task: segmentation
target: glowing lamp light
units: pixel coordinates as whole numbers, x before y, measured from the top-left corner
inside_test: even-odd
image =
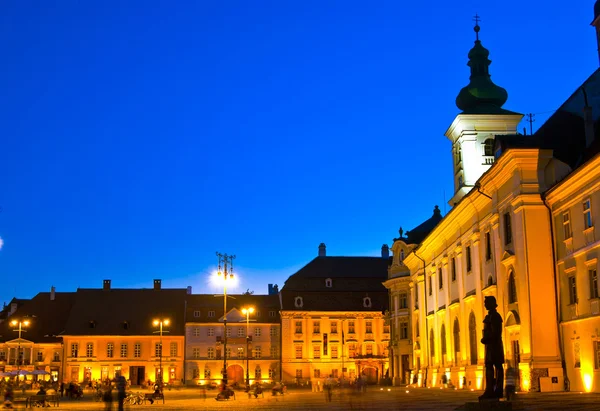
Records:
[[[406,390],[406,393],[409,393],[409,390]]]
[[[386,390],[389,392],[392,390],[389,388]]]
[[[247,314],[251,314],[255,311],[253,306],[248,308],[244,308],[243,307],[242,312],[245,316]]]
[[[586,392],[591,392],[592,388],[593,379],[591,374],[587,374],[586,372],[583,377],[584,387]]]

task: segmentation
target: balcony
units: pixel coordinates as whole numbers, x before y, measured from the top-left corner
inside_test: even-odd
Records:
[[[383,355],[367,354],[360,354],[353,357],[356,359],[385,359],[389,357]]]
[[[483,156],[482,164],[485,165],[491,165],[493,164],[495,160],[494,156]]]
[[[594,228],[593,226],[588,228],[583,231],[586,245],[589,245],[595,243]]]

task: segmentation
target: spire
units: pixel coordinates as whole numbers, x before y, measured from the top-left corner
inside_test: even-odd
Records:
[[[492,114],[502,112],[501,106],[506,102],[508,95],[505,89],[494,84],[489,73],[489,66],[492,62],[488,59],[489,51],[483,47],[479,39],[480,25],[479,27],[480,18],[477,14],[474,18],[475,24],[474,29],[476,36],[474,47],[470,51],[468,55],[469,60],[468,64],[471,72],[470,79],[470,83],[460,91],[456,99],[456,106],[464,112],[475,114]]]

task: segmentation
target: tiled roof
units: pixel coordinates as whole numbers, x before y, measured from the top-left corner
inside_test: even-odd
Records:
[[[187,289],[77,289],[76,300],[67,322],[64,335],[152,335],[156,330],[152,323],[155,318],[168,318],[171,322],[168,328],[170,335],[184,335],[185,326],[184,322],[185,302],[187,294]]]
[[[29,316],[32,324],[26,328],[26,332],[22,334],[22,338],[38,343],[49,342],[56,342],[60,341],[59,334],[64,331],[66,322],[70,311],[74,301],[75,293],[71,292],[55,293],[52,301],[50,292],[41,292],[30,300],[22,300],[21,304],[15,313],[8,320],[0,324],[0,329],[1,341],[9,341],[18,338],[18,333],[13,331],[15,327],[10,324],[11,319],[22,319]]]
[[[249,317],[254,321],[262,323],[279,323],[279,314],[280,308],[279,295],[262,295],[228,294],[227,307],[228,313],[235,309],[241,311],[243,307],[253,306],[257,312],[260,312],[260,317],[257,317],[256,312]],[[187,295],[186,322],[205,322],[209,323],[219,321],[223,316],[224,304],[223,295],[203,294]],[[215,317],[209,317],[209,311],[214,311]],[[269,314],[272,311],[276,312],[274,318]]]
[[[284,311],[324,311],[371,312],[375,311],[382,312],[388,309],[389,305],[387,291],[369,292],[347,292],[325,291],[321,292],[307,291],[288,291],[282,290],[282,303]],[[302,297],[302,306],[297,308],[296,304],[296,297]],[[370,300],[370,306],[365,306],[365,299],[367,296]]]

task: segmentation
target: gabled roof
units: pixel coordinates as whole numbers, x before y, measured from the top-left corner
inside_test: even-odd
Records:
[[[22,335],[22,338],[38,343],[51,342],[59,342],[60,338],[56,337],[65,330],[65,326],[75,299],[75,293],[71,292],[55,292],[53,301],[50,292],[40,292],[33,298],[22,303],[17,310],[8,320],[0,324],[0,340],[5,341],[13,340],[18,337],[17,333],[13,331],[16,328],[9,323],[12,318],[19,319],[30,316],[31,324]]]
[[[232,322],[232,313],[236,311],[241,311],[242,308],[251,306],[255,308],[255,313],[250,315],[250,319],[255,322],[264,323],[279,323],[279,314],[280,306],[278,294],[270,295],[238,294],[228,294],[227,305],[228,317],[227,315],[228,322]],[[201,294],[187,295],[186,322],[203,323],[209,323],[222,322],[224,303],[223,295]],[[209,311],[214,311],[215,317],[209,317]],[[271,311],[275,311],[275,317],[270,316]]]
[[[157,318],[167,318],[171,321],[168,327],[169,335],[184,335],[185,328],[184,324],[185,304],[187,289],[77,289],[76,299],[66,324],[64,335],[152,335],[156,329],[153,325],[153,320]]]

